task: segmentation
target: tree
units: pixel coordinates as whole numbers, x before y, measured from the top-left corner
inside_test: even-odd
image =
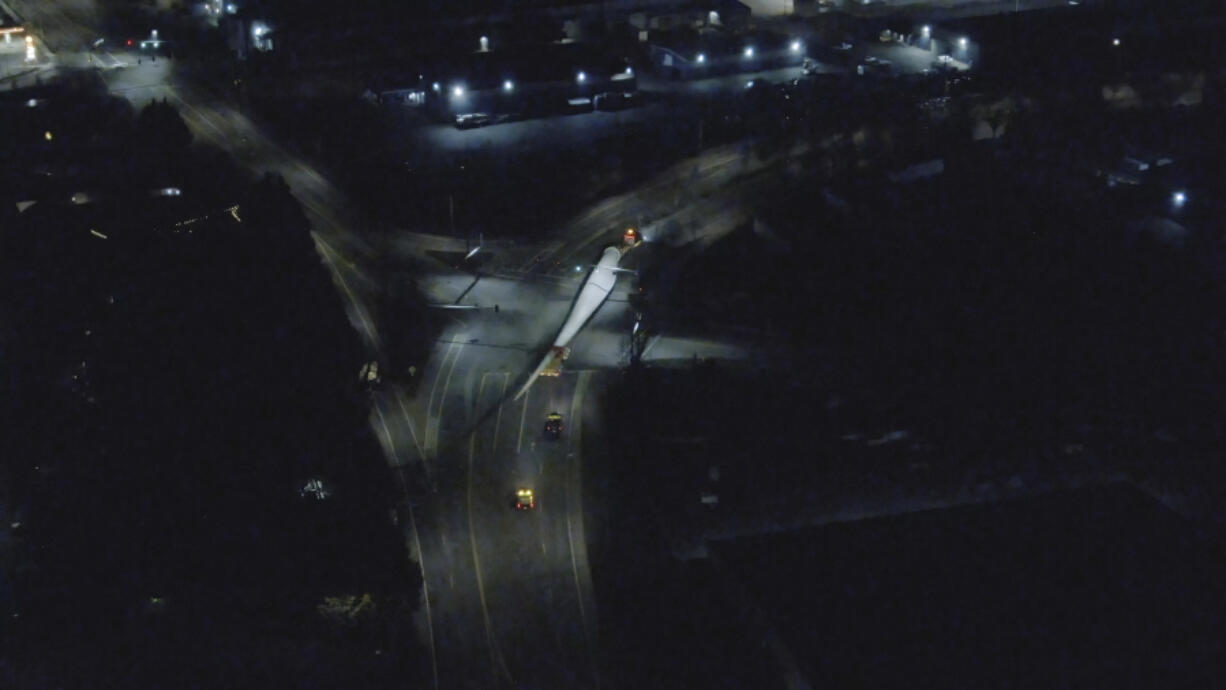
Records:
[[[137,117],[136,124],[137,142],[145,149],[157,151],[169,156],[182,154],[192,142],[192,136],[177,109],[163,99],[159,101],[152,101],[141,110]]]

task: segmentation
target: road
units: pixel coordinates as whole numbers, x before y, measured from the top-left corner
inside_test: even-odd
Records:
[[[576,216],[545,245],[492,247],[480,273],[436,271],[421,282],[429,298],[437,304],[487,307],[479,310],[440,312],[447,323],[411,400],[396,390],[377,394],[374,416],[380,424],[400,413],[414,422],[407,435],[388,423],[379,436],[396,463],[408,467],[421,460],[437,493],[424,497],[417,509],[419,534],[413,548],[423,568],[431,619],[428,623],[441,687],[599,687],[598,641],[594,639],[597,617],[590,586],[580,478],[587,449],[599,446],[600,400],[592,395],[605,372],[628,364],[633,313],[626,299],[634,279],[625,275],[573,345],[573,354],[560,378],[539,380],[520,401],[510,399],[562,325],[588,268],[607,244],[618,241],[628,219],[643,218],[649,240],[680,243],[707,242],[735,227],[744,197],[758,193],[769,177],[748,175],[772,163],[747,160],[740,147],[726,147],[674,167],[625,194],[608,198]],[[744,357],[744,350],[707,339],[661,338],[649,346],[663,358]],[[516,513],[510,506],[516,486],[534,488],[541,504],[534,514]],[[541,429],[550,411],[562,412],[568,426],[560,442],[545,441]],[[670,238],[669,219],[692,231]],[[633,268],[634,251],[625,260]]]
[[[416,623],[431,658],[433,688],[600,687],[597,619],[588,562],[582,486],[584,448],[599,447],[601,371],[627,363],[632,316],[624,296],[632,281],[623,279],[574,347],[584,355],[560,377],[539,382],[519,402],[507,400],[563,322],[587,265],[631,223],[639,223],[648,239],[666,239],[664,220],[690,214],[734,218],[741,194],[763,182],[749,174],[774,163],[753,159],[742,146],[716,149],[678,165],[628,193],[604,200],[565,223],[545,245],[482,249],[493,257],[479,277],[422,260],[425,249],[458,251],[464,244],[449,238],[405,232],[395,237],[396,258],[436,268],[421,280],[428,297],[437,303],[500,305],[500,309],[449,312],[431,355],[413,375],[412,393],[390,382],[374,393],[370,421],[405,496],[404,538],[425,579],[424,603]],[[127,51],[80,52],[94,38],[87,1],[68,3],[14,3],[38,25],[50,60],[65,68],[98,69],[112,92],[139,107],[156,98],[175,104],[195,138],[228,152],[253,172],[274,171],[283,176],[307,212],[319,252],[346,301],[351,321],[376,357],[384,346],[370,307],[380,285],[367,277],[373,252],[346,211],[344,195],[311,165],[266,136],[259,126],[229,104],[186,84],[174,59],[147,60]],[[540,497],[536,511],[519,513],[510,507],[516,486],[529,485]],[[546,413],[557,410],[565,416],[566,429],[558,441],[547,441],[541,434]],[[728,228],[687,219],[691,241]],[[706,345],[696,340],[686,346],[695,353]]]
[[[783,68],[717,76],[704,79],[669,81],[647,74],[639,77],[640,92],[635,106],[612,112],[599,111],[535,118],[462,131],[449,123],[414,127],[405,132],[396,146],[404,151],[425,150],[450,154],[472,151],[481,151],[507,154],[546,147],[561,150],[569,148],[590,146],[592,141],[625,137],[646,136],[677,117],[696,117],[692,103],[695,99],[722,97],[730,100],[739,96],[750,79],[760,77],[774,83],[783,83],[802,76],[802,68],[796,66]],[[674,100],[689,102],[681,106]]]
[[[514,376],[509,371],[486,370],[491,360],[457,342],[438,366],[444,383],[435,389],[431,417],[440,428],[429,436],[439,492],[419,508],[420,549],[433,616],[433,642],[438,673],[444,687],[479,688],[514,687],[599,687],[595,643],[596,613],[586,555],[581,486],[583,432],[599,416],[588,402],[592,372],[572,373],[535,388],[521,401],[503,404]],[[546,439],[542,430],[546,413],[559,409],[566,417],[566,428],[559,440]],[[539,498],[535,511],[516,511],[511,507],[517,487],[531,487]],[[462,357],[467,363],[464,382],[451,386]]]

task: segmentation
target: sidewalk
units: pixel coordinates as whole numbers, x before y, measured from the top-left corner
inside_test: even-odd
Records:
[[[40,65],[27,68],[18,72],[0,74],[0,92],[16,90],[44,85],[57,75],[56,67],[52,65]]]

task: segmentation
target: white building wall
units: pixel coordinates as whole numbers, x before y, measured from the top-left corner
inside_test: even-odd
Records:
[[[771,16],[788,15],[794,13],[794,0],[741,0],[741,2],[750,8],[752,16],[758,17],[767,16]]]

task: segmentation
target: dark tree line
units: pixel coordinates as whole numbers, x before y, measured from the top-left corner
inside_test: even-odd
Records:
[[[400,683],[416,661],[407,616],[417,604],[419,578],[388,515],[395,498],[377,446],[367,431],[365,399],[355,385],[364,354],[310,237],[308,221],[284,181],[270,174],[253,183],[183,172],[195,168],[234,169],[220,154],[191,147],[190,135],[172,106],[157,102],[136,115],[135,126],[110,136],[131,137],[124,154],[134,167],[149,170],[93,205],[39,203],[8,223],[0,240],[6,385],[4,469],[24,519],[13,562],[13,616],[5,616],[3,673],[19,687],[74,685],[132,687],[277,685],[335,687],[360,677],[365,688]],[[180,198],[149,194],[153,180],[183,185]],[[310,479],[322,480],[332,496],[320,501],[300,491]]]

